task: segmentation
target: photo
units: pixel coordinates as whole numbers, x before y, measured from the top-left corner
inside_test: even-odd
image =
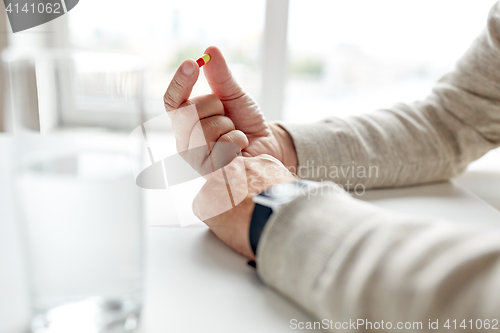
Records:
[[[2,0],[0,18],[0,333],[133,333],[442,332],[500,332],[500,0],[358,0],[234,0]]]

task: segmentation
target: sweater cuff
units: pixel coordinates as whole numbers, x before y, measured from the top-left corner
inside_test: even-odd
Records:
[[[320,161],[314,161],[319,157],[325,157],[325,152],[322,146],[322,139],[326,136],[322,133],[317,134],[319,130],[319,125],[314,123],[308,124],[298,124],[283,122],[277,122],[277,124],[285,130],[292,138],[297,156],[298,164],[300,166],[306,166],[313,162],[317,163]]]
[[[298,164],[297,176],[300,178],[318,181],[327,180],[338,181],[329,178],[327,174],[323,174],[317,171],[323,167],[347,165],[352,165],[353,158],[349,149],[346,149],[346,141],[341,132],[336,133],[337,129],[343,128],[345,121],[334,118],[329,118],[328,123],[322,122],[299,124],[280,122],[276,123],[286,131],[292,138],[295,148]],[[336,127],[334,123],[337,123]]]

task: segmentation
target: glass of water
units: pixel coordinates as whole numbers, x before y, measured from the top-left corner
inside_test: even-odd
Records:
[[[8,52],[3,55],[4,70],[7,74],[8,107],[15,136],[14,196],[18,221],[22,231],[21,238],[26,252],[26,269],[31,299],[31,330],[36,333],[121,332],[134,330],[137,326],[141,310],[143,287],[143,233],[141,191],[135,184],[131,164],[136,162],[129,155],[128,131],[141,123],[142,103],[143,68],[140,59],[126,55],[76,53],[62,50],[51,50],[33,54]]]

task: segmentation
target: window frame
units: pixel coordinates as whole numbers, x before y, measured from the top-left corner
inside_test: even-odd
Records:
[[[288,66],[287,43],[289,8],[289,0],[266,0],[265,20],[263,42],[261,97],[259,103],[267,120],[275,121],[283,119],[284,102],[287,70]]]
[[[5,89],[4,84],[5,80],[4,77],[3,64],[0,68],[0,101],[2,101],[0,104],[0,132],[6,132],[8,128],[7,123],[7,117],[5,105]],[[0,33],[0,54],[8,45],[7,31],[7,26],[6,11],[5,14],[0,15],[0,30],[6,33]]]

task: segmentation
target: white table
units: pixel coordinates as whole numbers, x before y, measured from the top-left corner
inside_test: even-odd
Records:
[[[205,227],[177,228],[169,226],[148,227],[147,273],[145,303],[141,331],[150,333],[165,332],[221,332],[291,332],[289,325],[290,320],[307,321],[311,319],[296,306],[262,284],[251,267],[246,264],[246,260],[233,252],[215,238]],[[427,217],[435,217],[461,222],[495,223],[500,225],[500,212],[454,183],[443,183],[432,185],[400,189],[367,192],[362,199],[397,212]],[[21,272],[20,256],[10,209],[9,198],[5,189],[7,139],[0,136],[0,333],[20,333],[26,322],[26,295]]]

